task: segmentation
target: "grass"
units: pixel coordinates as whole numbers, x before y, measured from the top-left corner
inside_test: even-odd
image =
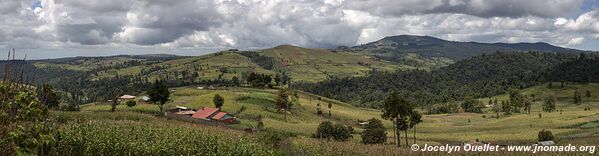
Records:
[[[392,124],[384,119],[383,123],[387,129],[388,140],[387,145],[362,145],[359,134],[362,130],[358,124],[358,120],[366,120],[372,118],[380,118],[381,110],[360,108],[331,99],[323,98],[307,93],[299,92],[299,102],[292,108],[293,113],[288,115],[286,123],[284,114],[278,112],[274,109],[275,89],[230,88],[217,90],[200,90],[191,86],[173,89],[177,90],[172,94],[172,101],[164,108],[172,108],[177,105],[193,108],[208,107],[213,107],[212,99],[216,93],[226,98],[222,111],[237,113],[242,106],[246,110],[236,115],[241,123],[234,128],[255,127],[257,123],[257,117],[262,116],[266,128],[297,135],[286,141],[288,147],[282,147],[285,151],[298,152],[310,155],[373,155],[404,154],[424,154],[415,153],[402,149],[398,150],[393,148]],[[552,131],[556,138],[556,142],[561,145],[574,144],[583,145],[598,144],[599,113],[595,110],[598,106],[597,97],[583,98],[584,104],[578,105],[572,104],[567,97],[575,90],[589,90],[593,93],[599,93],[599,84],[583,84],[560,88],[546,88],[546,84],[522,90],[524,94],[535,94],[540,97],[551,95],[558,97],[557,106],[564,111],[551,113],[541,112],[541,100],[533,104],[531,114],[519,113],[508,115],[503,115],[499,118],[491,118],[496,114],[489,111],[483,114],[467,113],[424,115],[423,122],[417,126],[417,140],[419,144],[451,144],[455,145],[477,139],[494,144],[529,145],[536,141],[538,131],[545,129]],[[90,105],[82,106],[82,112],[89,113],[85,117],[97,120],[126,120],[137,121],[154,120],[154,116],[145,114],[156,114],[158,107],[154,105],[140,104],[134,107],[118,106],[115,113],[108,112],[110,105]],[[326,142],[309,138],[323,120],[353,126],[357,132],[349,142]],[[317,115],[316,111],[319,102],[324,115]],[[65,114],[62,120],[71,120],[73,114]],[[331,112],[333,116],[328,116],[328,103],[332,104]],[[413,132],[409,130],[408,140],[411,145]],[[496,98],[500,100],[508,95],[499,95],[490,99]],[[591,106],[593,110],[589,111],[583,111],[586,106]],[[133,112],[141,112],[136,116],[129,116]],[[490,98],[480,99],[485,102]],[[537,117],[540,112],[542,117]]]

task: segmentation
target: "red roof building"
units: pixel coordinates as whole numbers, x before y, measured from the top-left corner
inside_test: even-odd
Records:
[[[194,113],[191,117],[194,118],[202,119],[207,120],[215,120],[221,122],[230,123],[234,123],[236,120],[236,118],[232,115],[226,112],[222,112],[218,110],[220,109],[214,108],[209,108],[203,107]]]

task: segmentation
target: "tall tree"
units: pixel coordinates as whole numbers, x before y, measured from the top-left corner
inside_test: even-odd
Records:
[[[213,98],[213,102],[216,108],[221,109],[221,108],[224,104],[224,98],[218,94],[216,94]]]
[[[147,102],[155,104],[159,106],[161,112],[163,112],[163,105],[170,100],[170,93],[167,86],[164,81],[158,80],[156,80],[153,84],[151,88],[147,91],[147,93],[150,99]]]
[[[393,92],[389,94],[385,100],[383,102],[382,118],[385,119],[393,121],[394,125],[396,125],[395,131],[396,130],[404,130],[407,136],[407,130],[409,126],[408,119],[411,112],[413,108],[413,105],[408,101],[403,98],[400,98],[397,92],[393,91]],[[397,136],[398,147],[400,146],[400,139],[399,135],[397,135],[398,133],[394,134]],[[406,139],[406,146],[407,144],[407,137]]]
[[[414,111],[411,112],[410,117],[410,128],[411,126],[414,130],[413,131],[413,144],[416,144],[416,125],[420,124],[422,121],[422,115],[418,112],[414,110]]]
[[[520,108],[521,108],[525,106],[525,96],[523,95],[519,92],[515,90],[511,90],[510,92],[509,90],[509,96],[510,100],[509,101],[511,105],[513,107],[512,111],[516,113],[520,113]]]

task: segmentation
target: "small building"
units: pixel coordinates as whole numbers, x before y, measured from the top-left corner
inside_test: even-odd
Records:
[[[176,108],[172,109],[171,112],[177,115],[185,115],[189,116],[193,115],[196,111],[192,109],[186,108],[188,107],[176,106]]]
[[[236,121],[236,117],[226,112],[222,112],[217,108],[211,108],[203,107],[196,112],[190,117],[195,118],[207,120],[212,120],[220,122],[229,123],[235,123]]]
[[[136,96],[128,95],[122,95],[124,96],[120,96],[117,100],[117,102],[128,101],[133,100],[137,97]]]

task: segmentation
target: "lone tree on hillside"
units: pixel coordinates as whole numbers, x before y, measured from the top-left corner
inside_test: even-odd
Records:
[[[556,101],[554,97],[552,96],[550,96],[546,98],[543,104],[543,111],[548,112],[552,112],[556,109],[555,106],[555,101]]]
[[[221,109],[221,108],[224,104],[224,98],[218,94],[216,94],[213,98],[213,102],[216,108]]]
[[[294,101],[295,101],[293,97],[292,96],[298,97],[297,96],[297,95],[292,94],[292,93],[289,89],[285,88],[280,88],[277,94],[277,98],[275,102],[275,104],[278,110],[283,112],[285,115],[285,122],[287,122],[287,114],[289,110],[292,106]]]
[[[329,101],[328,106],[329,112],[329,116],[332,116],[331,110],[332,106],[332,105]]]
[[[384,126],[380,120],[373,118],[369,120],[367,125],[366,123],[365,130],[361,133],[362,143],[367,144],[381,144],[386,142],[387,138],[386,136],[387,134],[385,130]]]
[[[574,103],[577,104],[581,104],[582,102],[582,97],[578,91],[579,90],[575,90],[574,95]]]
[[[155,104],[159,106],[161,112],[163,112],[163,105],[167,102],[169,101],[170,95],[168,88],[164,82],[165,81],[156,80],[153,84],[151,88],[147,92],[148,95],[150,99],[147,102]]]

